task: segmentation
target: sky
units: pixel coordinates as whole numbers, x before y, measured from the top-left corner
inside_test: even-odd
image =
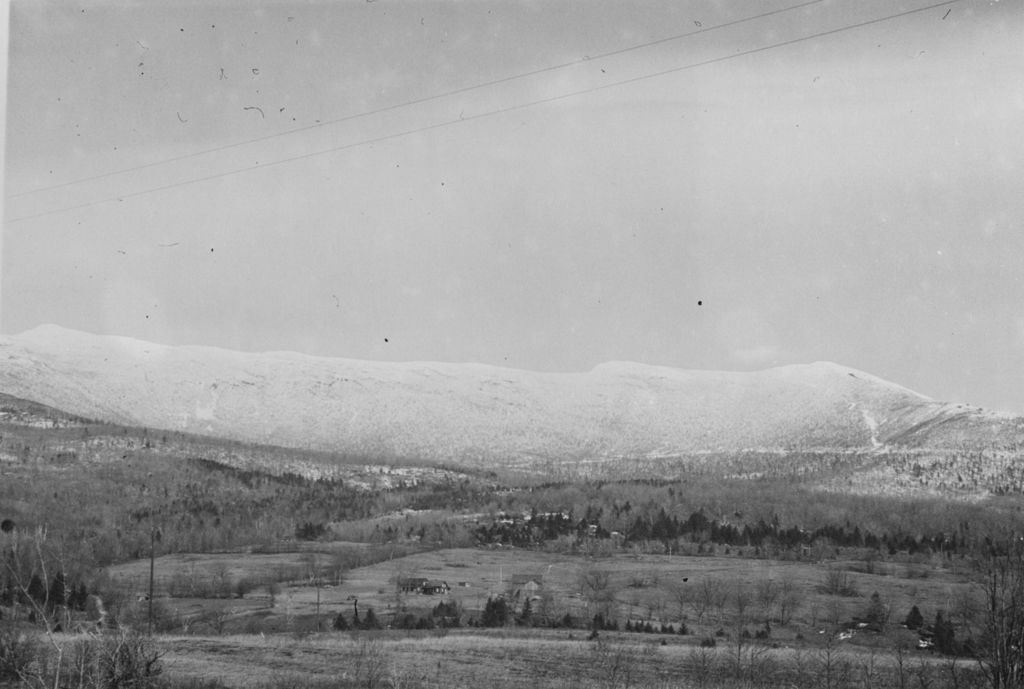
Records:
[[[286,350],[356,359],[473,362],[544,371],[584,371],[611,359],[693,369],[745,370],[829,360],[869,372],[938,399],[1024,414],[1024,2],[893,0],[765,1],[461,0],[51,2],[11,0],[7,71],[0,330],[10,335],[44,323],[171,344],[201,344],[251,351]]]

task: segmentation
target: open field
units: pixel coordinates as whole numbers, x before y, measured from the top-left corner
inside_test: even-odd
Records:
[[[156,559],[156,595],[172,614],[186,621],[212,609],[223,611],[217,628],[224,631],[276,632],[316,629],[317,599],[323,630],[340,611],[350,617],[356,606],[363,612],[372,607],[385,625],[400,611],[426,615],[441,601],[456,602],[469,619],[478,617],[489,597],[505,594],[518,610],[529,596],[536,624],[568,615],[581,627],[599,610],[622,625],[628,620],[676,625],[686,623],[692,638],[755,632],[770,618],[772,641],[810,647],[821,646],[822,636],[864,614],[876,591],[890,621],[885,635],[862,631],[851,642],[858,647],[891,647],[897,642],[913,644],[917,637],[898,626],[915,604],[929,622],[940,608],[948,614],[978,595],[967,571],[920,564],[872,563],[874,573],[865,572],[865,562],[853,560],[818,562],[756,560],[739,558],[620,554],[599,559],[519,549],[448,549],[395,557],[345,571],[337,569],[341,561],[369,548],[356,543],[286,553],[266,554],[173,555]],[[142,595],[146,589],[148,559],[110,568],[110,575]],[[396,581],[412,576],[447,582],[451,588],[444,596],[397,592]],[[781,587],[783,581],[798,594],[783,624],[773,603],[758,596],[768,586]],[[168,596],[168,589],[185,581],[205,594]],[[527,575],[540,580],[538,590],[525,592],[511,584]],[[827,590],[838,579],[846,589],[842,595]],[[586,584],[597,574],[603,587]],[[238,581],[250,582],[239,589]]]

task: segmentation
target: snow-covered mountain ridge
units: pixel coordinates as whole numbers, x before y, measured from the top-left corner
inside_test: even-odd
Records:
[[[815,450],[880,450],[891,446],[934,449],[1015,447],[1024,436],[1021,419],[938,402],[863,372],[826,362],[741,373],[685,370],[623,362],[605,363],[586,373],[541,373],[483,365],[418,362],[394,363],[318,357],[286,352],[255,354],[198,346],[171,347],[127,338],[93,335],[52,326],[42,326],[18,335],[0,337],[0,391],[85,417],[132,425],[180,430],[253,442],[385,457],[415,458],[480,465],[504,462],[659,457],[708,452]]]

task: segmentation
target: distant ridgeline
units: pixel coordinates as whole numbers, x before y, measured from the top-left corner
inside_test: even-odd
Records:
[[[975,496],[1022,491],[1024,478],[1018,459],[1024,447],[1024,418],[938,402],[864,372],[825,362],[749,372],[692,371],[620,362],[604,364],[584,373],[549,374],[480,365],[417,362],[397,363],[314,357],[291,353],[252,354],[205,347],[176,347],[44,326],[16,336],[0,337],[0,391],[84,418],[322,453],[298,473],[330,479],[328,466],[360,459],[368,464],[445,467],[546,480],[681,477],[695,473],[753,479],[780,478],[811,480],[833,492]]]

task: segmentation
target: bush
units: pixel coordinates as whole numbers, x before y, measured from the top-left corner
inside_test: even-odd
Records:
[[[245,577],[242,577],[235,581],[233,586],[235,598],[244,598],[244,596],[256,588],[252,581]]]
[[[35,659],[39,650],[36,638],[24,633],[19,633],[12,628],[4,626],[0,628],[0,684],[10,681],[19,680]]]
[[[419,621],[419,617],[415,614],[409,611],[396,614],[393,619],[391,624],[392,628],[409,630],[414,629]]]
[[[714,637],[707,637],[701,640],[700,645],[703,648],[712,648],[716,647],[717,643]]]
[[[295,535],[298,540],[304,540],[311,541],[319,539],[327,532],[326,524],[320,523],[305,522],[296,526]]]
[[[837,568],[830,567],[826,573],[825,579],[821,588],[824,593],[846,597],[854,597],[859,595],[848,573]]]
[[[59,655],[55,649],[39,646],[36,661],[30,667],[21,669],[27,674],[21,676],[28,686],[93,687],[105,689],[151,689],[157,686],[162,670],[160,655],[154,648],[150,639],[140,634],[123,631],[109,634],[87,636],[65,646]]]
[[[160,654],[153,648],[150,640],[139,634],[125,633],[102,637],[98,645],[98,658],[93,670],[98,685],[111,689],[117,689],[122,687],[136,689],[152,685],[161,673]]]

